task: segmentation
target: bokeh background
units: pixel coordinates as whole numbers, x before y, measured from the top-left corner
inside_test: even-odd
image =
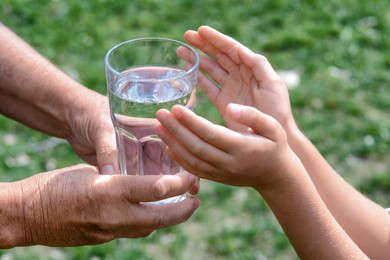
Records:
[[[339,173],[364,194],[384,206],[390,206],[390,8],[388,1],[320,0],[145,0],[122,1],[109,0],[1,0],[0,5],[0,20],[22,37],[41,53],[68,74],[90,88],[106,94],[104,65],[103,58],[109,48],[119,42],[137,37],[160,36],[182,40],[184,32],[189,29],[196,29],[201,25],[209,25],[236,39],[256,52],[266,55],[289,85],[293,112],[300,127]],[[21,259],[273,259],[297,259],[296,255],[267,205],[257,193],[248,188],[235,188],[202,180],[199,197],[202,201],[202,205],[190,220],[178,226],[158,231],[143,239],[121,239],[101,245],[69,248],[52,248],[37,246],[0,251],[0,260]],[[0,115],[0,181],[16,181],[40,172],[68,166],[81,162],[74,154],[66,142],[35,132],[24,126]],[[198,99],[197,113],[217,123],[222,124],[220,116],[201,92]]]

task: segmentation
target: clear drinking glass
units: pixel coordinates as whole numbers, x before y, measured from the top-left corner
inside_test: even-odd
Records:
[[[111,115],[116,134],[116,138],[119,155],[119,161],[120,173],[126,175],[149,175],[174,174],[180,172],[181,168],[166,152],[165,145],[154,132],[154,127],[157,122],[154,114],[161,108],[171,109],[176,103],[194,110],[196,102],[196,90],[199,61],[199,56],[194,48],[184,43],[172,39],[151,37],[131,40],[119,44],[110,49],[105,57],[107,84]],[[181,196],[167,199],[155,203],[167,203],[179,201],[185,198],[185,193]],[[186,61],[178,56],[178,53],[186,53],[187,57],[191,57],[191,62]]]

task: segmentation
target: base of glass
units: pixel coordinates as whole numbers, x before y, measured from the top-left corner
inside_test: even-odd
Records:
[[[184,200],[187,196],[188,195],[184,194],[182,195],[176,196],[169,198],[157,201],[149,202],[142,202],[148,204],[164,205],[162,204],[176,203]]]

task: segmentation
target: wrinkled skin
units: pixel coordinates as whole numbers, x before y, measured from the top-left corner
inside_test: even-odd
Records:
[[[93,245],[107,242],[117,238],[131,238],[147,236],[155,230],[178,224],[188,219],[199,205],[199,201],[195,198],[188,198],[181,202],[164,205],[156,205],[141,203],[165,198],[183,194],[196,182],[196,178],[187,173],[165,176],[144,176],[100,175],[95,167],[81,164],[76,166],[50,172],[42,173],[12,184],[0,184],[3,192],[0,197],[2,203],[6,202],[6,198],[12,198],[12,207],[7,209],[6,216],[0,219],[0,224],[4,227],[0,236],[0,248],[6,248],[31,245],[64,246]]]

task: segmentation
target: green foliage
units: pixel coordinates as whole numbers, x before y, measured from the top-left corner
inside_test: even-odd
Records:
[[[373,0],[369,1],[335,0],[324,1],[308,0],[200,0],[196,1],[178,0],[163,1],[159,0],[120,1],[110,0],[2,0],[0,7],[0,20],[21,36],[45,56],[67,73],[89,87],[101,93],[106,93],[103,56],[111,46],[127,39],[149,36],[161,36],[182,40],[184,31],[207,24],[231,36],[254,50],[267,56],[276,70],[294,70],[301,75],[301,84],[290,92],[292,106],[297,122],[301,128],[340,173],[368,196],[385,205],[390,205],[389,187],[390,121],[388,114],[390,110],[389,86],[390,80],[390,10],[386,1]],[[0,251],[0,258],[5,255],[17,259],[200,259],[292,259],[297,257],[265,202],[252,190],[230,187],[203,181],[199,197],[203,202],[202,206],[189,221],[178,226],[156,232],[146,239],[120,240],[97,246],[62,248],[31,247]],[[55,167],[60,168],[80,162],[67,145],[60,143],[51,148],[36,150],[42,143],[54,141],[43,135],[0,116],[0,175],[3,181],[14,181]],[[222,123],[217,111],[210,104],[204,94],[200,93],[196,110],[201,115],[217,123]]]

